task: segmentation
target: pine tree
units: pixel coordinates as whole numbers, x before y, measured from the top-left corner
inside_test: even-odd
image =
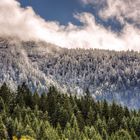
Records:
[[[32,104],[31,108],[34,109],[36,105],[37,107],[39,104],[39,99],[40,99],[39,95],[35,90],[35,92],[32,97]]]
[[[35,133],[29,125],[27,123],[27,125],[24,129],[23,133],[21,134],[24,136],[29,136],[35,139],[36,138],[36,134]]]
[[[27,113],[24,117],[24,124],[27,125],[31,125],[31,120],[29,115]]]
[[[101,132],[105,129],[107,129],[107,126],[105,121],[103,119],[102,121],[99,115],[97,117],[97,122],[96,120],[95,126],[99,133],[102,134],[104,132]]]
[[[121,128],[126,129],[124,130],[128,129],[127,120],[127,118],[125,117],[123,117],[122,121],[121,125],[120,123]]]
[[[139,140],[139,139],[135,132],[133,128],[131,128],[130,132],[131,138],[132,136],[132,140]]]
[[[17,118],[19,121],[21,117],[22,108],[17,104],[15,108],[14,109],[13,113],[13,117]]]
[[[86,137],[86,139],[93,140],[91,139],[96,140],[102,140],[102,139],[101,135],[97,132],[96,131],[94,127],[93,126],[89,127],[90,126],[86,127],[85,126],[84,133]]]
[[[49,100],[47,100],[47,96],[46,93],[43,92],[41,95],[39,105],[39,109],[43,111],[43,112],[47,111],[49,111],[47,107],[48,107],[48,105]],[[52,105],[50,104],[49,104],[50,107]],[[48,112],[48,113],[49,113],[50,112]]]
[[[3,122],[1,116],[0,118],[0,138],[3,140],[8,139],[8,133],[6,127]]]
[[[107,132],[105,128],[103,128],[101,135],[102,139],[104,140],[108,140],[108,136]]]
[[[60,138],[62,139],[63,135],[63,134],[60,124],[58,122],[56,129],[57,133],[58,133]]]
[[[117,126],[116,122],[114,118],[112,118],[112,119],[108,121],[108,131],[109,135],[110,135],[116,131],[117,130]]]
[[[126,117],[130,117],[130,112],[128,108],[126,107],[125,107],[124,112],[124,114]]]
[[[6,84],[7,83],[3,83],[3,84],[0,89],[0,96],[4,101],[5,103],[9,105],[10,102],[12,98],[12,92],[11,94],[10,90]]]
[[[86,121],[87,123],[87,125],[92,126],[94,123],[95,117],[95,113],[93,111],[92,107],[90,106],[89,112],[88,112]]]
[[[77,120],[74,114],[73,114],[70,121],[71,127],[71,139],[76,140],[78,140],[80,136],[80,133],[78,125]]]
[[[26,105],[25,104],[24,92],[21,86],[18,86],[16,100],[16,104],[17,104],[22,107]]]
[[[80,110],[76,112],[76,116],[78,124],[80,130],[83,130],[86,123],[85,122],[82,115],[81,111]]]
[[[71,136],[71,126],[69,122],[68,121],[64,130],[64,134],[66,139],[70,140]]]
[[[12,123],[14,123],[11,117],[7,117],[5,123],[6,129],[7,127],[7,132],[10,140],[11,139],[12,139],[14,132],[14,124]]]
[[[113,137],[113,140],[132,140],[132,139],[128,132],[122,129],[122,130],[117,131]]]
[[[2,114],[6,112],[6,109],[4,101],[2,97],[0,97],[0,114]]]
[[[23,126],[20,121],[19,123],[17,119],[18,118],[15,118],[13,126],[14,126],[13,131],[14,129],[13,134],[13,135],[17,137],[19,139],[20,139],[23,133],[23,129],[24,131]]]
[[[57,100],[57,94],[58,94],[56,89],[54,88],[56,87],[50,87],[49,91],[47,95],[47,102],[45,103],[48,103],[44,105],[46,106],[47,104],[47,109],[49,116],[53,117],[52,116],[52,114],[55,112]]]
[[[60,139],[58,134],[57,131],[58,130],[55,130],[47,121],[43,124],[42,125],[40,130],[40,134],[39,139],[42,140],[59,140]]]
[[[106,120],[108,121],[110,113],[108,105],[106,100],[104,100],[103,105],[102,112],[102,116],[105,117]]]

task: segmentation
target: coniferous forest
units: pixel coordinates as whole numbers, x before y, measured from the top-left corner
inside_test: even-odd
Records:
[[[64,94],[57,91],[55,87],[50,87],[49,92],[47,93],[38,94],[37,92],[33,93],[29,90],[28,86],[24,83],[18,87],[17,92],[12,92],[4,82],[0,89],[0,140],[140,140],[140,111],[136,110],[130,110],[126,107],[123,107],[115,103],[109,104],[105,101],[95,101],[90,95],[88,91],[85,95],[80,97],[74,96],[70,94]]]

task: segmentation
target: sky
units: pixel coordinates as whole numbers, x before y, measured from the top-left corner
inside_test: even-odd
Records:
[[[91,48],[105,49],[121,51],[119,50],[133,50],[140,51],[140,0],[77,0],[1,0],[0,7],[0,36],[11,36],[16,37],[22,40],[42,40],[62,47],[71,48],[82,48],[86,49]]]
[[[120,23],[114,18],[110,18],[108,21],[104,20],[98,16],[98,12],[102,5],[97,6],[96,4],[85,4],[85,2],[81,0],[20,0],[21,6],[24,7],[31,6],[38,15],[39,15],[46,20],[54,21],[58,21],[61,24],[66,25],[70,22],[77,25],[81,25],[81,23],[79,21],[75,19],[73,15],[77,13],[86,12],[92,13],[95,17],[97,22],[105,26],[105,27],[109,27],[114,31],[120,31],[120,30],[122,27]],[[92,0],[94,1],[96,0]]]
[[[78,0],[20,0],[21,6],[25,7],[27,6],[31,6],[37,14],[38,14],[43,18],[47,20],[52,20],[52,21],[56,20],[58,21],[62,24],[66,24],[71,21],[74,22],[75,22],[75,19],[73,17],[73,13],[77,12],[82,10],[82,6]]]

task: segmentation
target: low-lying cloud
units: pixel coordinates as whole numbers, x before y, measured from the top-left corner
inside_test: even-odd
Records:
[[[140,30],[132,24],[125,22],[125,25],[123,29],[119,35],[109,29],[107,29],[103,26],[99,24],[95,21],[94,15],[93,15],[89,13],[81,13],[74,15],[76,19],[83,23],[83,25],[82,26],[78,26],[71,23],[70,22],[67,26],[61,25],[60,26],[59,22],[53,21],[46,21],[36,14],[31,7],[23,8],[21,8],[20,4],[18,1],[14,0],[1,0],[0,7],[0,35],[3,36],[13,36],[18,37],[23,40],[38,39],[44,40],[50,43],[61,46],[61,47],[72,48],[97,48],[101,49],[120,50],[129,50],[133,49],[136,50],[140,50]],[[109,5],[108,7],[104,8],[105,14],[103,14],[103,10],[99,13],[101,17],[106,19],[111,16],[118,16],[120,19],[121,14],[116,15],[115,10],[113,11],[112,12]],[[124,12],[122,13],[126,15],[126,17],[133,17],[133,14],[129,14],[129,15]],[[107,12],[108,14],[107,10],[111,13],[108,16]],[[135,22],[137,22],[135,17],[133,18]],[[93,0],[89,0],[90,3]],[[96,4],[99,2],[96,0]],[[137,18],[139,14],[137,12]],[[111,3],[111,0],[107,0],[110,1]],[[133,3],[131,0],[128,1],[130,1]],[[122,0],[117,0],[120,1]]]

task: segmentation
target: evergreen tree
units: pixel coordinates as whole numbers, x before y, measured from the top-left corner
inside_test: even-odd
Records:
[[[31,100],[32,100],[30,104],[32,109],[34,109],[36,105],[37,107],[39,104],[39,98],[40,98],[38,93],[35,91],[36,92],[32,95]]]
[[[130,133],[132,140],[139,140],[139,139],[135,132],[133,128],[131,128]]]
[[[86,119],[87,125],[92,126],[94,123],[95,117],[95,113],[94,113],[92,108],[91,105],[89,111],[87,115],[87,121]]]
[[[132,140],[132,139],[128,132],[122,129],[122,130],[117,131],[113,137],[113,140]]]
[[[2,97],[0,97],[0,114],[2,114],[6,112],[6,109],[4,101]]]
[[[102,140],[102,138],[100,134],[96,132],[95,128],[93,126],[91,127],[87,126],[89,127],[85,127],[84,131],[86,138],[92,140],[92,139],[97,140]]]
[[[48,111],[51,111],[49,110],[48,110],[47,106],[48,107],[49,100],[47,100],[47,96],[46,93],[43,92],[41,95],[39,103],[39,109],[43,111],[43,112]],[[51,106],[50,103],[49,105]],[[48,112],[48,113],[49,113],[50,112]]]
[[[106,129],[107,129],[106,123],[103,119],[102,121],[100,117],[98,114],[97,120],[95,124],[96,129],[97,129],[100,134],[103,134],[103,130]]]
[[[80,135],[79,127],[77,121],[77,120],[74,114],[73,114],[70,121],[71,127],[71,140],[73,139],[74,140],[78,140]]]
[[[24,130],[22,134],[24,136],[29,136],[35,139],[36,138],[36,134],[35,133],[29,125],[27,125]]]
[[[64,134],[66,139],[70,140],[71,136],[71,126],[69,122],[68,121],[64,130]]]
[[[108,131],[109,135],[110,135],[116,131],[117,130],[117,126],[116,122],[114,118],[113,117],[110,121],[109,119],[108,126]]]
[[[80,98],[79,97],[60,93],[53,87],[50,89],[48,94],[44,93],[40,96],[37,92],[33,96],[24,83],[23,85],[18,87],[17,94],[13,94],[11,101],[3,101],[9,97],[0,96],[0,139],[5,140],[13,139],[14,140],[22,139],[39,140],[101,140],[140,140],[140,111],[133,110],[131,111],[126,107],[124,108],[118,105],[114,102],[110,105],[105,101],[96,101],[88,94]],[[12,93],[12,92],[7,90],[7,94]],[[2,89],[10,89],[4,86]]]
[[[10,102],[12,98],[12,94],[10,90],[6,84],[7,83],[3,83],[3,84],[0,89],[0,96],[4,101],[5,103],[9,105]]]
[[[8,133],[6,127],[3,122],[1,116],[0,119],[0,138],[3,140],[9,139],[8,138]]]
[[[103,140],[108,140],[108,136],[107,132],[105,128],[104,127],[101,133],[101,136]]]
[[[102,117],[106,117],[104,118],[108,121],[110,113],[108,105],[106,100],[104,100],[103,104],[102,113]]]

